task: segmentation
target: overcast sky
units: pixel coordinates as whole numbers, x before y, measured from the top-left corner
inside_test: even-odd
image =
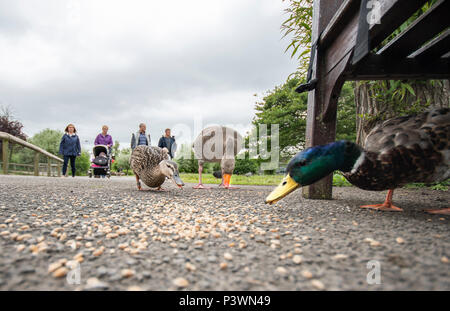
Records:
[[[254,115],[255,92],[261,97],[265,91],[283,83],[289,74],[295,71],[296,63],[284,51],[289,41],[281,38],[280,25],[286,17],[283,11],[287,4],[279,0],[219,0],[161,1],[39,0],[1,0],[0,5],[0,105],[11,106],[15,116],[25,125],[24,132],[30,136],[46,128],[63,130],[67,123],[75,123],[85,147],[89,148],[103,124],[109,125],[113,139],[121,142],[122,147],[129,147],[130,138],[140,122],[146,122],[155,145],[166,127],[186,130],[176,133],[179,142],[192,141],[202,126],[209,124],[233,125],[244,134]]]

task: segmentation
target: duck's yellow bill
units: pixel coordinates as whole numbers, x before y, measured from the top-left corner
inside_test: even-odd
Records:
[[[275,203],[293,191],[301,186],[301,185],[296,182],[288,175],[286,175],[282,182],[272,191],[266,199],[265,201],[266,203],[271,204]]]

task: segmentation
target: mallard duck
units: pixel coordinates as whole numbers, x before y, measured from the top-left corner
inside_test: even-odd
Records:
[[[311,147],[297,154],[289,163],[287,167],[287,174],[281,183],[266,199],[266,203],[274,203],[299,187],[312,184],[336,170],[342,171],[346,179],[354,185],[362,189],[376,191],[389,190],[384,204],[366,205],[360,207],[386,211],[402,211],[402,209],[393,205],[392,200],[394,189],[413,182],[433,183],[449,179],[450,173],[450,108],[441,108],[414,115],[392,118],[376,126],[368,135],[365,142],[365,149],[354,143],[343,140],[324,145]],[[450,208],[439,210],[430,210],[428,212],[450,214]]]
[[[242,136],[235,130],[231,128],[223,126],[213,126],[203,129],[202,131],[195,140],[193,144],[193,149],[195,158],[198,159],[199,184],[193,187],[196,189],[208,189],[211,187],[203,186],[202,179],[203,166],[205,162],[220,162],[221,168],[221,174],[215,174],[221,178],[222,178],[222,183],[218,186],[223,186],[228,189],[231,189],[230,184],[235,165],[235,157],[240,151],[242,147]]]
[[[140,145],[135,148],[131,154],[130,163],[131,168],[136,176],[137,188],[142,191],[140,180],[141,180],[149,187],[158,189],[156,190],[162,190],[161,186],[167,178],[172,180],[175,184],[181,188],[184,184],[179,175],[177,164],[168,158],[168,151],[166,148],[162,148],[152,146]]]

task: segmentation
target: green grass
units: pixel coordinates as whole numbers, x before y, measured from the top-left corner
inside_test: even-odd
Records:
[[[232,175],[231,184],[238,185],[278,185],[283,178],[283,175],[255,175],[248,177],[241,175],[236,175]],[[181,173],[180,176],[184,183],[198,183],[198,174],[194,173]],[[216,178],[211,174],[202,174],[203,183],[208,184],[220,184],[221,180]]]
[[[255,175],[248,177],[241,175],[232,175],[231,184],[238,185],[263,185],[274,186],[278,185],[281,181],[285,175]],[[335,174],[333,178],[333,185],[337,187],[341,187],[352,186],[342,175]],[[180,176],[184,183],[198,183],[198,174],[194,173],[181,173]],[[203,183],[208,184],[220,184],[221,180],[216,178],[211,174],[202,174]]]

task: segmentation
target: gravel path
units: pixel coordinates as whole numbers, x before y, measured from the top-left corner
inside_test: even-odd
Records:
[[[0,290],[76,290],[97,289],[120,290],[174,290],[186,288],[192,290],[450,290],[449,249],[449,216],[423,214],[422,208],[443,208],[449,206],[450,192],[403,189],[396,191],[394,198],[396,204],[406,210],[402,213],[376,212],[358,208],[362,204],[378,203],[383,201],[385,193],[363,191],[356,188],[335,188],[333,201],[314,201],[301,198],[299,191],[273,206],[264,205],[263,200],[273,187],[246,186],[235,190],[214,189],[208,190],[194,190],[190,184],[181,191],[168,182],[166,192],[147,191],[137,192],[133,178],[112,178],[111,180],[7,176],[0,176]],[[367,284],[368,271],[367,262],[376,259],[380,265],[381,284]]]

